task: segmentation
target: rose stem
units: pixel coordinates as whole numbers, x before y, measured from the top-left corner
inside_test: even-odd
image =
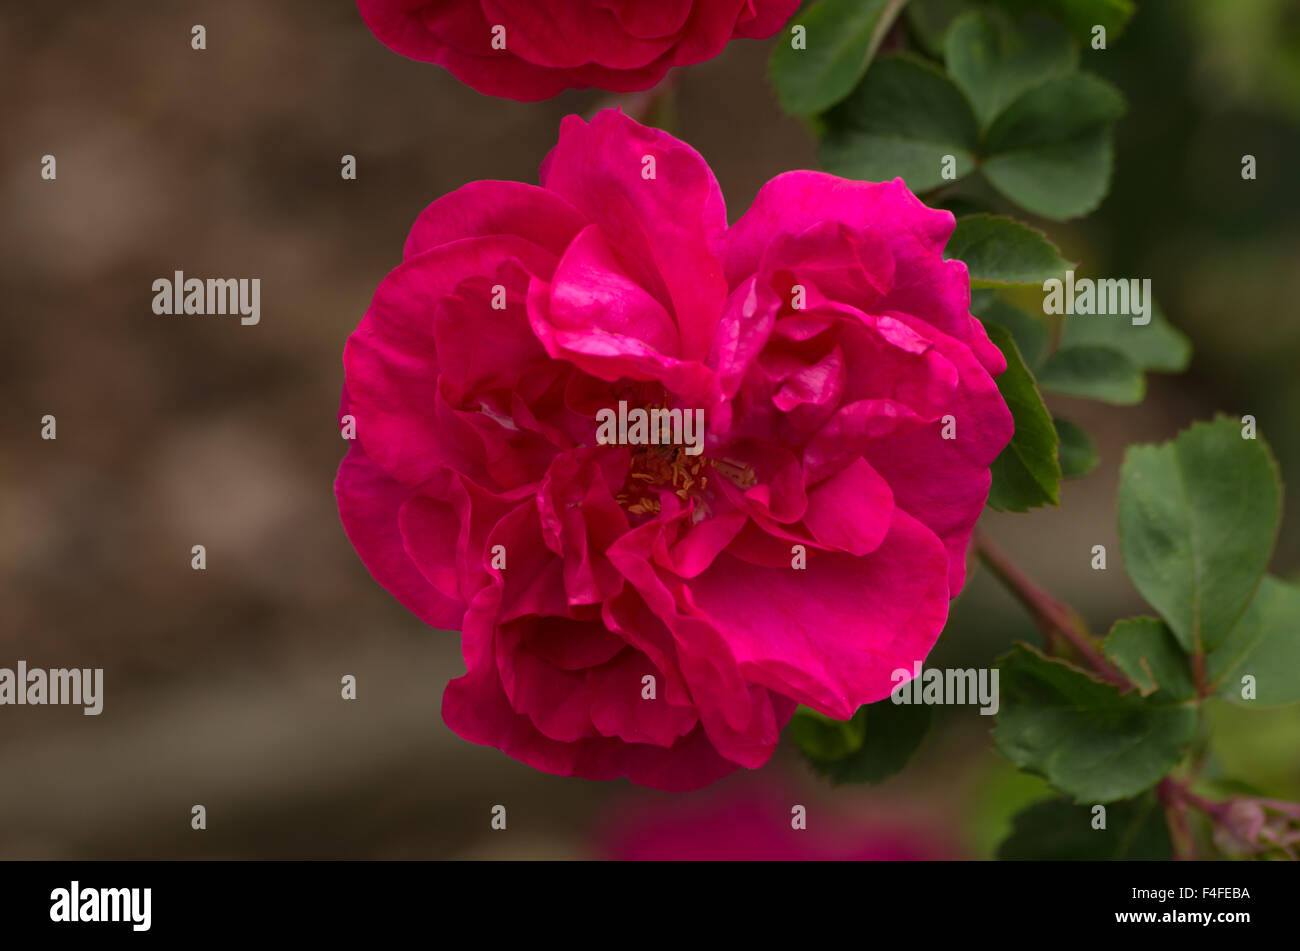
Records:
[[[1102,679],[1125,690],[1133,687],[1129,679],[1105,658],[1087,633],[1086,624],[1077,612],[1067,605],[1051,596],[1012,562],[1009,557],[982,532],[976,530],[974,537],[975,548],[980,559],[989,569],[1028,610],[1050,645],[1052,637],[1059,636],[1087,661]]]

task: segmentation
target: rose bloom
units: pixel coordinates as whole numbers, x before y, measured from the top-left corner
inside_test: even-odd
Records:
[[[992,379],[1006,363],[970,311],[966,265],[941,256],[955,219],[923,205],[900,181],[875,185],[802,170],[773,178],[731,228],[718,186],[703,158],[682,142],[609,109],[588,123],[570,115],[541,170],[541,187],[497,180],[474,182],[436,201],[421,214],[407,239],[403,262],[386,277],[346,348],[342,413],[354,416],[357,436],[340,468],[335,491],[346,532],[375,579],[433,627],[460,630],[467,673],[445,689],[442,716],[455,732],[548,772],[680,789],[702,786],[738,767],[763,765],[798,702],[839,719],[890,694],[892,672],[926,658],[963,583],[968,539],[990,489],[989,465],[1012,435],[1012,418]],[[632,408],[703,409],[706,433],[700,456],[676,445],[598,445],[596,416],[622,401]]]
[[[484,93],[528,102],[553,97],[565,89],[594,87],[615,92],[641,91],[655,85],[671,67],[713,59],[733,37],[770,37],[792,16],[800,0],[358,0],[359,13],[372,32],[386,45],[403,56],[444,66],[463,82]]]

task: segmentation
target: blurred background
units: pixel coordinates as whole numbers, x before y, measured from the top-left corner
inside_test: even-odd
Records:
[[[425,204],[474,178],[533,181],[563,115],[599,106],[597,91],[527,105],[480,96],[438,68],[393,55],[364,28],[351,0],[70,1],[5,5],[0,15],[0,180],[5,252],[0,257],[0,667],[105,667],[104,713],[86,718],[78,707],[0,707],[0,858],[538,858],[651,856],[667,842],[718,839],[714,854],[781,854],[792,802],[808,805],[812,849],[866,857],[989,857],[1011,814],[1046,791],[999,760],[976,708],[937,708],[936,725],[905,772],[875,788],[833,788],[812,777],[786,745],[760,773],[739,773],[700,793],[676,796],[543,774],[451,735],[438,715],[444,683],[463,671],[457,634],[428,630],[369,578],[339,526],[331,482],[345,447],[336,427],[342,348]],[[1148,399],[1136,408],[1054,398],[1052,407],[1094,434],[1103,464],[1065,489],[1060,510],[984,518],[987,532],[1098,630],[1145,608],[1121,569],[1115,516],[1116,471],[1127,443],[1163,440],[1213,411],[1255,415],[1293,491],[1300,491],[1300,9],[1296,0],[1142,0],[1126,34],[1103,52],[1083,50],[1083,67],[1114,79],[1131,101],[1118,130],[1116,180],[1102,208],[1081,223],[1042,226],[1090,274],[1149,277],[1169,319],[1193,339],[1193,366],[1182,377],[1151,376]],[[816,167],[812,141],[798,122],[781,116],[765,80],[770,41],[736,41],[716,60],[678,71],[672,129],[708,159],[737,218],[766,179],[789,168]],[[1216,768],[1275,796],[1300,799],[1300,707],[1271,711],[1217,709],[1212,717]],[[957,602],[934,663],[986,667],[1013,639],[1040,640],[1020,608],[978,570]],[[155,317],[150,284],[180,268],[191,276],[261,277],[262,323]],[[1272,570],[1298,578],[1300,534],[1294,505],[1284,521]],[[1088,568],[1092,544],[1111,552],[1109,571]],[[508,831],[489,829],[494,804],[508,806]],[[1244,153],[1258,157],[1258,181],[1239,178]],[[42,155],[57,156],[57,181],[40,179]],[[357,181],[340,179],[342,155],[357,156]],[[207,571],[190,569],[192,545],[207,546]],[[58,440],[39,438],[44,414],[57,416]],[[357,677],[357,701],[339,699],[344,674]],[[190,829],[192,805],[207,807],[207,831]],[[190,28],[206,26],[207,51],[190,49]]]

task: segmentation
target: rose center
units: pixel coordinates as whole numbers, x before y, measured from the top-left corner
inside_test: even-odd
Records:
[[[681,446],[646,446],[633,452],[627,481],[615,499],[630,513],[636,515],[654,515],[661,511],[661,492],[670,491],[683,501],[696,500],[696,522],[711,513],[715,492],[709,485],[718,477],[725,478],[744,489],[756,484],[756,474],[751,466],[731,460],[689,455]]]

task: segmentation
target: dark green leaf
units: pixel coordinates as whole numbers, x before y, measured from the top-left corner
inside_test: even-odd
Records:
[[[1047,345],[1048,333],[1045,323],[1002,299],[998,298],[987,305],[982,312],[977,312],[972,304],[972,313],[976,313],[982,321],[997,323],[1009,331],[1014,339],[1026,366],[1032,371],[1040,364]]]
[[[808,761],[815,771],[837,783],[874,783],[882,781],[902,769],[923,740],[930,724],[931,708],[923,704],[895,704],[890,697],[875,703],[861,707],[853,718],[862,724],[864,739],[858,748],[844,757],[829,759],[808,756]]]
[[[1125,110],[1124,98],[1115,87],[1101,78],[1085,73],[1071,73],[1052,78],[1028,90],[1001,112],[987,133],[985,151],[990,155],[1027,150],[1073,142],[1120,118]]]
[[[1291,703],[1300,700],[1300,588],[1265,575],[1246,611],[1220,646],[1209,654],[1206,660],[1207,675],[1213,689],[1221,696],[1234,702],[1267,706]],[[1242,676],[1254,676],[1256,697],[1252,701],[1242,698]]]
[[[1127,569],[1137,589],[1168,623],[1186,653],[1210,651],[1224,642],[1251,598],[1267,566],[1280,517],[1281,491],[1275,462],[1262,439],[1244,439],[1239,422],[1222,417],[1212,422],[1193,424],[1170,443],[1130,447],[1122,467],[1119,494],[1120,539]]]
[[[927,197],[927,203],[936,208],[949,211],[958,219],[972,215],[995,213],[994,202],[1000,205],[1003,201],[989,188],[987,197],[971,193],[964,193],[941,191]]]
[[[1125,355],[1108,347],[1079,346],[1058,351],[1050,356],[1039,371],[1038,380],[1043,389],[1068,395],[1095,399],[1123,406],[1140,402],[1145,394],[1145,377],[1139,368]]]
[[[902,52],[879,56],[856,91],[826,115],[827,132],[820,150],[822,165],[832,174],[873,181],[887,181],[901,176],[913,192],[923,192],[946,182],[942,174],[945,155],[953,155],[956,179],[972,172],[978,130],[968,102],[942,71],[923,60]]]
[[[1030,17],[1013,27],[1006,20],[980,12],[971,12],[956,20],[946,34],[945,62],[954,81],[970,100],[981,126],[986,127],[1014,100],[1048,78],[1073,71],[1078,66],[1077,50],[1068,33],[1058,22],[1042,17]]]
[[[1067,420],[1060,418],[1054,418],[1060,444],[1059,456],[1063,478],[1077,478],[1087,475],[1097,466],[1099,459],[1090,437],[1081,429]]]
[[[1074,265],[1061,257],[1058,250],[1040,231],[1007,217],[984,214],[976,214],[958,219],[945,251],[945,257],[959,259],[967,263],[973,287],[1040,284],[1052,278],[1059,278]]]
[[[1097,207],[1108,192],[1113,163],[1113,144],[1110,129],[1101,129],[1069,142],[1004,153],[987,158],[982,167],[985,176],[1005,196],[1026,210],[1050,219],[1062,221],[1086,215]]]
[[[865,73],[881,42],[907,0],[819,0],[804,8],[790,23],[773,49],[769,70],[771,80],[784,109],[792,114],[812,114],[825,110],[849,94]],[[801,24],[806,30],[806,49],[795,49],[791,43],[790,29]]]
[[[978,316],[995,302],[996,298],[996,291],[992,289],[972,289],[970,309],[971,313]]]
[[[958,17],[972,8],[971,0],[912,0],[905,9],[905,16],[918,46],[931,56],[942,57],[947,31]]]
[[[1022,95],[996,117],[985,138],[983,171],[990,182],[1012,201],[1044,217],[1061,220],[1079,216],[1095,208],[1108,190],[1113,160],[1111,125],[1124,113],[1124,99],[1112,85],[1097,77],[1081,73],[1071,73],[1046,80]]]
[[[1138,617],[1117,621],[1102,647],[1106,656],[1126,674],[1144,697],[1160,691],[1162,698],[1174,702],[1192,699],[1196,693],[1186,654],[1182,650],[1173,634],[1161,620],[1148,617]]]
[[[1013,416],[1015,427],[1013,438],[991,465],[992,480],[988,501],[990,508],[1022,512],[1046,504],[1057,505],[1061,475],[1057,454],[1056,431],[1031,374],[1026,367],[1010,332],[999,324],[990,322],[985,325],[991,340],[1004,352],[1008,369],[995,380]]]
[[[1107,804],[1104,829],[1095,829],[1093,809],[1086,805],[1074,805],[1063,799],[1035,803],[1014,817],[1012,832],[999,848],[998,859],[1008,861],[1115,861],[1119,860],[1166,861],[1172,857],[1172,847],[1164,812],[1153,795]]]
[[[998,749],[1016,765],[1045,777],[1052,785],[1083,803],[1102,803],[1133,796],[1154,785],[1181,759],[1196,730],[1197,712],[1189,705],[1156,702],[1159,695],[1143,699],[1135,690],[1122,694],[1113,686],[1099,681],[1065,661],[1049,658],[1026,645],[1019,645],[998,661],[1001,674],[1001,709],[993,735]]]
[[[1062,18],[1075,36],[1086,43],[1091,41],[1094,26],[1099,25],[1106,27],[1108,46],[1111,41],[1119,37],[1135,9],[1133,0],[999,0],[1005,6],[1019,8],[1045,9]]]

